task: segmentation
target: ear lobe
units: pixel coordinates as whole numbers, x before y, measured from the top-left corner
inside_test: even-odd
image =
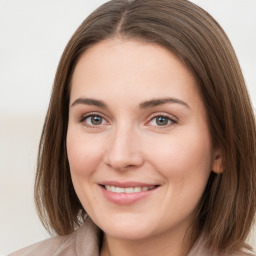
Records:
[[[223,173],[223,161],[222,156],[220,150],[217,150],[213,156],[212,169],[213,172],[217,174],[219,174]]]

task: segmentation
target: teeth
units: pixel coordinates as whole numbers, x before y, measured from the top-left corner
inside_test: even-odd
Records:
[[[116,187],[115,188],[115,192],[118,193],[124,193],[125,191],[125,189],[124,188]]]
[[[105,186],[104,186],[106,190],[117,193],[137,193],[143,191],[147,191],[152,189],[156,186],[140,187],[132,187],[124,188],[118,187],[107,185]]]
[[[134,192],[141,192],[142,189],[139,187],[135,187],[134,190]]]
[[[126,193],[133,193],[133,188],[125,188],[124,191]]]

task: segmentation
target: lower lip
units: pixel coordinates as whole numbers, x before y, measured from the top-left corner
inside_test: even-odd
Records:
[[[104,187],[100,186],[101,190],[102,190],[103,194],[110,202],[121,205],[130,205],[142,199],[147,197],[155,191],[158,187],[156,187],[153,189],[146,191],[137,192],[133,193],[117,193],[106,190]]]

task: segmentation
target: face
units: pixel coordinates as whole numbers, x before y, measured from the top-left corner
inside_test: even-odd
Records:
[[[195,80],[190,72],[177,57],[159,45],[134,41],[124,41],[116,39],[102,41],[89,49],[81,57],[75,69],[72,80],[67,138],[67,149],[72,179],[77,194],[85,210],[95,223],[107,234],[113,237],[125,239],[141,239],[157,235],[185,232],[192,222],[195,215],[195,211],[205,187],[211,170],[215,168],[216,157],[212,147],[205,109]]]

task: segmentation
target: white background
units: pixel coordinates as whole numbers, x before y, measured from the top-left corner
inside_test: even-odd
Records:
[[[35,171],[37,149],[44,118],[48,104],[56,68],[64,47],[75,30],[88,14],[105,1],[95,0],[46,0],[42,1],[36,0],[0,0],[0,208],[0,253],[7,253],[48,237],[37,217],[33,202],[33,182]],[[217,19],[229,36],[237,53],[248,87],[254,107],[256,107],[256,0],[193,0],[199,5],[204,8]],[[256,234],[251,241],[256,249]]]

